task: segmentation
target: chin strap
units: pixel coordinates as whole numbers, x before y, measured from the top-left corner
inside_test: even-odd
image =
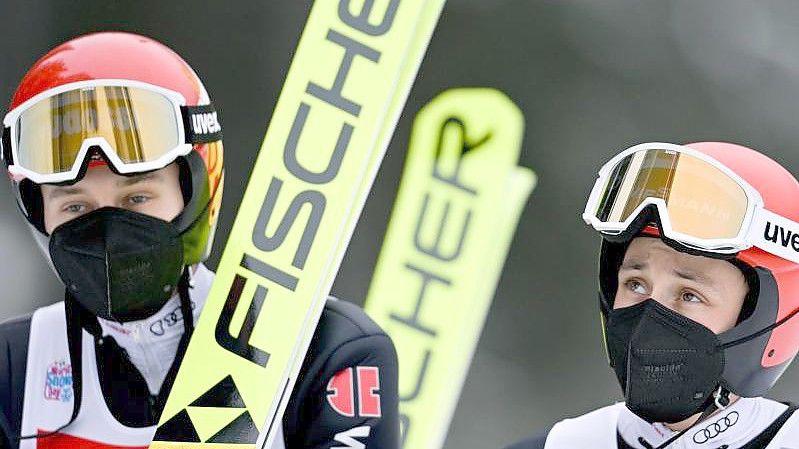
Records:
[[[182,275],[178,282],[177,289],[180,300],[181,311],[183,318],[184,332],[178,345],[177,352],[158,394],[155,399],[154,410],[155,419],[157,422],[166,403],[167,398],[176,378],[178,370],[194,330],[194,319],[191,300],[189,290],[193,288],[191,277],[190,267],[185,267]]]
[[[666,441],[656,447],[651,444],[642,437],[638,437],[638,442],[647,449],[665,449],[670,444],[681,437],[687,432],[718,410],[723,410],[730,404],[729,391],[721,386],[712,394],[713,401],[710,401],[704,409],[702,413],[695,422]],[[726,445],[717,449],[727,449]]]
[[[96,340],[102,340],[102,332],[96,318],[78,303],[67,289],[65,296],[65,309],[68,350],[72,368],[73,406],[71,417],[67,423],[50,432],[31,435],[18,436],[16,440],[21,440],[47,437],[55,435],[73,423],[79,414],[82,398],[82,332],[85,328]]]

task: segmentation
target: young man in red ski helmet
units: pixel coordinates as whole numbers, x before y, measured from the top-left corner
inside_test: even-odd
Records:
[[[755,150],[729,143],[703,142],[684,145],[653,143],[637,145],[618,154],[601,169],[582,218],[602,234],[599,269],[599,299],[608,358],[624,391],[625,402],[606,407],[576,418],[561,421],[544,434],[516,444],[511,449],[614,448],[783,449],[799,442],[799,414],[796,407],[760,397],[772,387],[799,351],[799,274],[799,182],[782,166]]]
[[[33,66],[20,83],[4,121],[2,153],[19,204],[40,247],[65,286],[65,301],[38,310],[32,315],[0,324],[0,446],[14,448],[147,447],[214,276],[203,264],[210,250],[222,195],[223,163],[221,127],[202,81],[180,56],[152,39],[128,33],[106,32],[76,38],[50,51]],[[399,443],[396,353],[389,338],[356,306],[330,299],[325,307],[274,446],[280,448],[329,448],[350,434],[366,447],[392,448]],[[343,392],[331,391],[330,385],[358,367],[376,374],[370,395],[375,411],[364,415],[340,408]],[[251,437],[256,429],[241,416],[231,423],[240,436]],[[225,428],[209,440],[221,442]]]

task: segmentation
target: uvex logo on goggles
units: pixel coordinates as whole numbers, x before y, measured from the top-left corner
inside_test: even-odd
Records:
[[[222,139],[221,130],[221,126],[218,120],[217,113],[211,104],[200,106],[186,106],[182,107],[184,114],[184,125],[187,130],[187,142],[194,143],[207,143]]]
[[[788,230],[778,225],[773,225],[773,231],[771,231],[772,223],[767,221],[765,226],[764,237],[766,240],[775,243],[779,243],[782,247],[787,248],[790,246],[794,251],[799,252],[799,233]]]
[[[126,80],[93,80],[72,83],[54,88],[33,97],[10,112],[4,119],[3,156],[10,174],[16,178],[28,178],[35,183],[53,183],[75,180],[90,148],[98,148],[118,172],[125,174],[162,168],[177,157],[190,153],[193,145],[221,140],[221,129],[216,112],[212,105],[188,106],[180,93],[149,84]]]
[[[765,210],[755,220],[750,233],[754,245],[768,252],[786,259],[799,263],[799,224],[788,219]]]
[[[692,249],[712,253],[732,254],[755,246],[783,258],[799,263],[799,224],[764,208],[762,197],[753,187],[730,169],[708,155],[688,147],[665,143],[647,143],[632,147],[620,153],[602,167],[583,214],[583,219],[597,230],[608,235],[618,235],[628,230],[645,208],[655,207],[660,223],[662,236]]]

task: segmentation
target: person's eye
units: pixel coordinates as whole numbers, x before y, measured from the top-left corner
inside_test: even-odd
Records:
[[[628,281],[627,281],[626,285],[630,291],[634,292],[634,293],[643,295],[647,293],[646,288],[640,281],[633,279]]]
[[[140,205],[145,203],[150,200],[150,197],[146,195],[142,194],[139,194],[135,195],[131,195],[128,199],[129,203],[130,203],[134,205]]]
[[[74,214],[80,214],[84,213],[87,209],[86,205],[85,204],[77,203],[70,203],[63,207],[63,211],[67,213]]]
[[[697,303],[701,303],[703,302],[701,297],[694,293],[689,291],[686,291],[681,294],[681,300],[685,302]]]

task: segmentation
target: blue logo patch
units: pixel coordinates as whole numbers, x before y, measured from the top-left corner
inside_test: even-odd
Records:
[[[50,400],[65,402],[72,400],[73,396],[73,382],[71,365],[62,360],[53,363],[48,367],[46,375],[44,394],[45,399]]]

